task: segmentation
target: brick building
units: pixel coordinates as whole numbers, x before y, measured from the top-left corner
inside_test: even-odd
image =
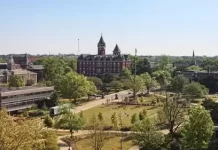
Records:
[[[115,74],[120,73],[120,71],[124,68],[131,68],[131,61],[129,55],[125,55],[121,54],[121,52],[117,44],[116,45],[113,51],[113,54],[107,55],[105,54],[106,45],[104,41],[102,35],[101,37],[97,46],[98,46],[98,54],[96,55],[87,55],[83,54],[78,57],[77,64],[77,72],[81,74],[83,74],[87,76],[100,76],[106,73],[110,73]]]

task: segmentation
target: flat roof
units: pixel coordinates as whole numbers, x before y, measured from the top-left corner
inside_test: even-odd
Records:
[[[52,87],[34,86],[29,86],[27,87],[23,87],[17,88],[11,87],[13,88],[0,88],[0,92],[1,96],[7,96],[16,95],[25,94],[38,92],[49,91],[55,90],[54,89],[53,85]]]

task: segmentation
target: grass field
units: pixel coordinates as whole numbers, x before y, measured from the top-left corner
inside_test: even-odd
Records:
[[[152,106],[140,106],[130,105],[126,106],[118,105],[100,105],[102,106],[95,107],[85,111],[83,113],[87,121],[87,126],[88,124],[90,119],[95,115],[97,116],[99,112],[101,112],[103,116],[104,124],[107,125],[112,125],[111,122],[111,117],[114,112],[116,113],[118,120],[120,114],[122,118],[122,122],[123,126],[130,126],[131,124],[131,116],[135,113],[139,114],[139,112],[143,111],[144,108],[147,112],[147,114],[148,116],[155,115],[158,109],[160,109],[160,107]]]
[[[105,144],[102,149],[103,150],[119,150],[120,148],[120,137],[112,137],[114,138],[110,138]],[[85,139],[78,141],[76,145],[77,145],[78,150],[91,150],[92,148],[90,144],[90,140],[86,139]],[[123,143],[123,150],[127,150],[133,146],[133,144],[131,140],[124,140]]]

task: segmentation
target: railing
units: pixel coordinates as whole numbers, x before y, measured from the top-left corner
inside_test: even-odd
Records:
[[[45,98],[46,97],[50,97],[51,93],[43,93],[45,94],[31,95],[27,96],[17,97],[12,98],[2,99],[2,105],[10,103],[13,103],[11,104],[18,102],[26,101],[34,99],[36,100],[39,99],[40,100]]]

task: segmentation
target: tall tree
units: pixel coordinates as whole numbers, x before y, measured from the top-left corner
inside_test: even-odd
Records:
[[[203,69],[201,67],[197,66],[193,65],[195,66],[190,66],[187,68],[185,69],[188,71],[201,71]]]
[[[152,71],[150,63],[148,60],[149,59],[143,58],[145,59],[140,59],[136,64],[136,74],[139,75],[145,73],[151,74]]]
[[[161,88],[161,90],[166,90],[166,88],[169,84],[171,79],[171,76],[169,72],[168,71],[158,70],[160,71],[156,71],[152,73],[152,76],[156,79],[159,84]]]
[[[208,147],[208,144],[210,140],[212,137],[214,130],[214,125],[210,116],[209,112],[202,107],[200,106],[198,107],[192,108],[189,112],[189,116],[183,127],[182,133],[184,138],[183,137],[184,146],[185,150],[203,150]]]
[[[58,88],[60,91],[63,97],[76,100],[78,98],[83,96],[87,96],[87,94],[92,94],[96,92],[96,88],[93,82],[89,81],[88,81],[86,77],[82,75],[80,75],[74,72],[69,72],[71,73],[68,73],[64,76],[61,77],[59,82],[58,84]]]
[[[65,63],[61,60],[59,58],[51,57],[46,57],[48,58],[43,58],[44,60],[42,62],[43,67],[44,65],[44,70],[45,80],[50,81],[53,83],[55,80],[60,78],[65,72]]]
[[[73,133],[74,135],[74,131],[77,131],[83,127],[85,123],[84,119],[79,116],[78,116],[73,113],[72,112],[72,108],[73,108],[72,104],[70,105],[62,105],[60,110],[61,116],[57,122],[56,125],[56,127],[69,129],[70,131],[70,138],[64,139],[62,140],[66,140],[70,142],[70,145],[68,145],[72,148],[75,147],[76,144],[74,138]]]
[[[147,90],[148,95],[149,93],[151,88],[153,88],[157,86],[157,83],[155,79],[151,77],[148,73],[144,73],[140,75],[144,82],[144,84]]]
[[[170,85],[169,86],[171,87],[169,87],[171,91],[172,91],[178,94],[181,93],[183,93],[186,85],[188,85],[188,79],[181,75],[177,75],[179,76],[175,76],[171,81]]]
[[[102,121],[100,121],[94,114],[90,121],[91,128],[90,133],[90,135],[88,139],[89,139],[91,147],[94,149],[92,150],[102,150],[102,148],[108,140],[110,136],[109,135],[109,134],[103,131],[103,126]]]
[[[88,80],[93,82],[97,88],[101,87],[103,84],[102,80],[100,78],[96,77],[89,77]]]
[[[159,150],[164,142],[164,137],[162,133],[158,132],[157,133],[157,128],[156,128],[154,120],[153,120],[150,118],[146,117],[144,120],[137,122],[133,125],[133,132],[134,130],[133,138],[133,142],[138,145],[139,145],[140,148],[144,150]]]
[[[134,100],[136,101],[137,97],[136,97],[138,92],[142,89],[143,89],[143,81],[141,77],[137,75],[130,75],[128,79],[127,81],[126,79],[126,85],[133,93]]]
[[[203,97],[208,94],[209,90],[203,85],[200,85],[202,84],[195,82],[193,82],[191,83],[185,87],[184,92],[187,97],[187,98],[191,98],[191,99],[195,98],[199,98]]]
[[[106,73],[102,75],[102,80],[104,83],[108,83],[112,82],[115,78],[116,77],[112,74],[110,73]]]
[[[24,86],[24,82],[20,76],[16,75],[12,75],[12,77],[11,75],[8,81],[9,88],[10,87],[19,87]]]
[[[44,132],[43,126],[41,122],[37,119],[30,119],[32,120],[22,118],[16,119],[16,120],[8,115],[7,114],[6,110],[0,110],[0,149],[3,150],[23,150],[36,149],[42,147],[42,148],[46,148],[44,144],[45,139],[42,135],[42,132]]]
[[[160,122],[165,123],[166,123],[168,129],[171,135],[174,136],[177,131],[179,126],[183,123],[185,115],[186,101],[181,102],[180,100],[181,100],[179,96],[176,96],[172,98],[169,98],[169,96],[166,96],[166,98],[163,104],[164,104],[164,106],[160,113],[159,111],[159,116]]]
[[[123,88],[123,84],[119,81],[113,81],[109,83],[109,86],[114,89],[116,90],[114,91],[118,91]]]

